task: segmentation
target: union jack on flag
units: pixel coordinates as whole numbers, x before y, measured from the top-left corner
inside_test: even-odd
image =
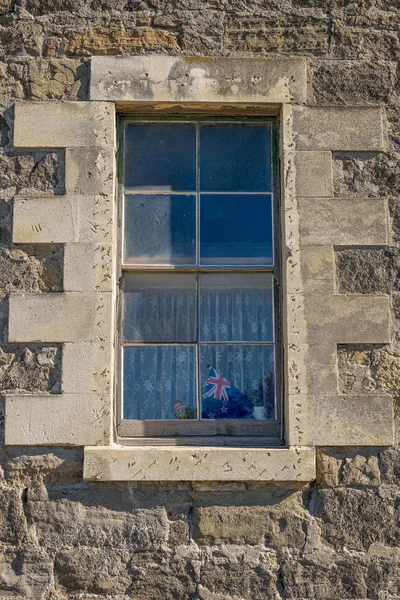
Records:
[[[244,419],[253,418],[253,408],[251,402],[245,395],[220,373],[214,367],[210,366],[208,378],[205,382],[202,398],[202,419]]]
[[[211,397],[217,400],[221,400],[221,396],[224,401],[229,402],[229,399],[227,389],[231,388],[231,383],[223,377],[223,375],[218,373],[215,369],[211,368],[209,376],[206,382],[206,386],[211,386],[203,395],[204,398]]]

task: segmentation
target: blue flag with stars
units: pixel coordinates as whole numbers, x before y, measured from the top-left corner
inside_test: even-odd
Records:
[[[249,399],[241,393],[238,389],[213,367],[210,366],[209,375],[204,388],[202,396],[202,419],[248,419],[253,418],[253,406]]]

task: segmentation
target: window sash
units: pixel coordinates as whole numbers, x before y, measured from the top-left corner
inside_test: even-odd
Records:
[[[270,444],[282,437],[281,399],[283,395],[281,370],[280,329],[279,310],[275,309],[273,314],[275,334],[275,420],[244,420],[179,420],[145,421],[126,420],[121,417],[122,389],[122,363],[121,356],[123,347],[131,345],[146,345],[141,342],[137,343],[126,343],[121,340],[121,325],[118,329],[119,365],[117,384],[117,418],[118,432],[124,439],[131,438],[130,442],[135,444],[135,439],[155,437],[161,443],[174,438],[174,443],[184,443],[184,439],[193,440],[192,436],[197,436],[205,443],[240,444],[242,439],[245,444],[259,445]],[[123,239],[125,230],[123,219],[124,194],[150,195],[164,193],[157,190],[134,190],[124,187],[122,177],[119,178],[120,204],[120,226],[123,234],[119,236],[119,252],[121,257],[119,271],[122,281],[123,273],[153,273],[166,274],[170,272],[179,273],[235,273],[239,276],[249,273],[269,273],[274,275],[274,291],[275,305],[280,305],[279,264],[279,241],[277,196],[278,186],[278,172],[276,160],[276,139],[277,129],[273,119],[251,118],[252,122],[271,123],[272,131],[272,167],[272,192],[264,192],[272,196],[273,230],[272,246],[275,264],[267,265],[219,264],[199,265],[199,245],[198,241],[199,215],[199,188],[197,180],[196,199],[196,264],[179,265],[161,264],[136,264],[124,262]],[[119,175],[122,176],[124,165],[124,128],[128,123],[165,121],[165,117],[161,119],[123,117],[121,125]],[[232,119],[200,119],[192,118],[184,119],[180,118],[167,121],[173,123],[206,121],[211,123],[232,122]],[[197,351],[197,365],[196,382],[198,386],[199,349],[202,344],[199,340],[195,344]],[[205,345],[224,345],[225,342],[204,342]],[[194,192],[179,191],[171,194],[177,195]],[[249,195],[260,194],[260,192],[240,192]],[[207,191],[201,194],[224,193]],[[119,312],[121,320],[121,303],[119,299]],[[197,389],[198,404],[201,390]],[[247,122],[235,119],[234,123]],[[248,345],[258,345],[258,342],[252,342]],[[233,341],[225,345],[236,345]],[[199,161],[199,154],[197,150],[197,164]]]

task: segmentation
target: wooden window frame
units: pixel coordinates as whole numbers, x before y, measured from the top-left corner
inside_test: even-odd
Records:
[[[283,432],[283,354],[281,317],[282,293],[281,224],[280,212],[279,133],[279,119],[270,116],[262,117],[257,116],[219,117],[212,113],[208,115],[181,115],[176,116],[134,115],[120,115],[118,121],[118,262],[117,319],[116,352],[116,403],[115,410],[118,440],[124,444],[180,445],[235,446],[250,446],[257,447],[284,445]],[[275,419],[267,420],[203,420],[199,419],[191,421],[169,420],[130,420],[122,418],[122,359],[123,343],[121,334],[122,328],[121,291],[124,272],[141,274],[148,273],[193,273],[199,275],[203,273],[269,273],[273,275],[274,324],[275,338],[273,344],[275,351]],[[123,182],[124,162],[124,132],[127,124],[140,122],[181,123],[267,123],[271,125],[273,241],[274,264],[270,266],[219,266],[209,265],[203,266],[135,265],[123,262],[123,224],[124,188]],[[195,371],[198,378],[198,364]],[[200,345],[199,340],[192,345]],[[222,342],[217,345],[230,345]]]

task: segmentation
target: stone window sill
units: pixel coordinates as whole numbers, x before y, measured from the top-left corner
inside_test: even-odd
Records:
[[[315,479],[315,452],[311,447],[265,448],[236,448],[152,446],[141,446],[129,447],[116,445],[110,446],[86,446],[84,453],[84,480],[93,481],[239,481],[287,482],[306,483]]]

